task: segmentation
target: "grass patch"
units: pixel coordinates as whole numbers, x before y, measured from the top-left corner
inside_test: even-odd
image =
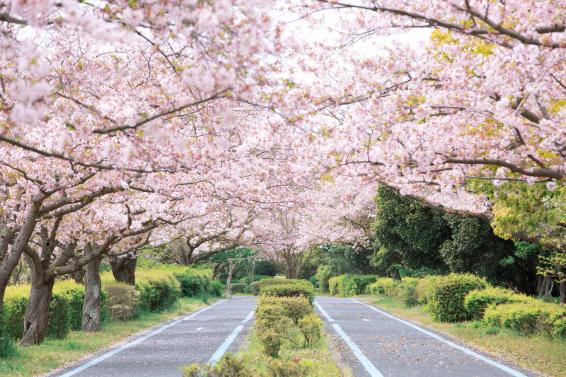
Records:
[[[205,306],[202,302],[196,299],[180,298],[172,308],[160,313],[153,313],[145,312],[140,314],[139,318],[128,321],[112,321],[104,325],[102,331],[94,334],[77,331],[71,331],[65,339],[48,339],[41,345],[26,347],[17,347],[17,355],[7,359],[0,359],[0,377],[29,377],[44,374],[50,371],[77,361],[91,353],[96,352],[122,340],[127,337],[140,331],[158,324],[164,321],[177,317]]]
[[[566,340],[553,339],[540,335],[528,337],[516,334],[510,331],[489,327],[480,322],[446,323],[434,322],[423,306],[408,307],[388,297],[382,296],[364,296],[368,301],[393,314],[447,334],[482,351],[495,355],[526,369],[534,370],[545,375],[560,377],[566,377],[566,370],[563,365],[566,358]]]

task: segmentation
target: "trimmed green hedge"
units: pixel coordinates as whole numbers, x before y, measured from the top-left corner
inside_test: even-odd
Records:
[[[489,288],[478,290],[473,290],[466,295],[464,303],[466,310],[474,320],[481,320],[484,316],[484,312],[489,305],[498,305],[508,303],[525,302],[529,300],[527,296],[516,294],[513,291],[506,289],[494,287],[487,287]]]
[[[378,277],[374,275],[343,274],[345,275],[336,276],[329,279],[329,291],[331,295],[345,296],[356,295],[362,294],[366,292],[366,288],[372,283],[376,282]]]
[[[268,285],[260,289],[260,296],[283,297],[306,297],[311,304],[314,299],[314,288],[311,283],[305,280],[299,280],[294,282],[283,284]]]
[[[154,271],[145,271],[136,273],[136,283],[135,287],[140,295],[140,310],[156,312],[170,308],[182,295],[181,285],[172,273],[165,271],[156,270]]]
[[[531,299],[526,302],[510,303],[490,306],[485,310],[484,321],[491,326],[510,329],[522,335],[531,335],[536,333],[540,333],[555,337],[566,337],[566,308],[560,305],[541,302],[534,299]]]
[[[487,284],[484,279],[470,274],[452,274],[435,278],[433,284],[429,287],[427,295],[428,309],[435,320],[443,322],[458,322],[471,319],[471,315],[466,309],[464,302],[466,295],[470,292],[474,290],[486,288]]]

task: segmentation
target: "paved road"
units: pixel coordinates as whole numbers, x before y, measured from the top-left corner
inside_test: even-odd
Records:
[[[200,311],[165,324],[133,337],[113,348],[102,352],[81,363],[70,367],[51,375],[61,377],[177,377],[182,375],[181,368],[185,365],[196,362],[201,363],[219,359],[224,352],[237,350],[243,339],[255,306],[255,297],[236,297],[231,299],[221,301]]]
[[[456,342],[429,330],[396,318],[374,307],[357,300],[348,298],[320,297],[316,299],[315,304],[325,320],[329,333],[338,339],[339,354],[343,362],[348,365],[356,377],[403,377],[416,376],[439,377],[514,377],[535,376],[530,372],[524,371],[478,353]]]

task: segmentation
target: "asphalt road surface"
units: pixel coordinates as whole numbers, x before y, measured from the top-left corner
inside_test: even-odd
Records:
[[[194,313],[158,326],[135,336],[115,347],[97,354],[82,362],[50,375],[60,377],[177,377],[182,375],[181,368],[187,364],[212,362],[219,359],[224,353],[237,351],[252,318],[255,305],[255,297],[235,297],[228,300],[223,300]]]
[[[320,297],[315,300],[315,305],[325,322],[328,333],[337,340],[338,355],[343,363],[349,366],[355,377],[410,377],[415,376],[438,377],[514,377],[535,376],[532,372],[522,370],[483,354],[435,332],[397,318],[375,307],[358,300],[349,298]]]

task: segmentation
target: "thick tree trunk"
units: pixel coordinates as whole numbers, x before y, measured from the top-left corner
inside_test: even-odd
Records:
[[[230,260],[229,261],[228,272],[226,288],[225,294],[228,298],[231,295],[232,291],[232,286],[231,284],[233,273],[235,269],[235,265],[234,261]]]
[[[561,280],[559,284],[560,303],[562,304],[566,304],[566,280]]]
[[[398,269],[399,268],[392,268],[390,273],[393,280],[400,281],[402,280],[401,277],[400,273]]]
[[[84,278],[85,290],[85,295],[83,308],[82,329],[84,331],[92,332],[101,330],[102,321],[101,320],[101,287],[100,268],[101,258],[97,258],[87,264]]]
[[[124,257],[110,259],[111,266],[113,275],[116,281],[121,282],[132,285],[135,285],[135,272],[137,261],[137,256],[122,256]]]
[[[32,281],[32,285],[28,303],[25,314],[24,323],[24,332],[20,343],[24,346],[28,346],[42,343],[48,330],[49,318],[49,304],[51,299],[55,278],[50,278],[44,279],[44,273],[34,273],[36,275]]]

